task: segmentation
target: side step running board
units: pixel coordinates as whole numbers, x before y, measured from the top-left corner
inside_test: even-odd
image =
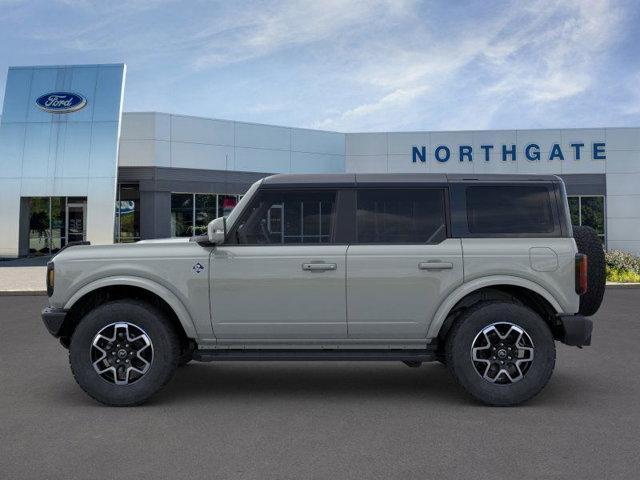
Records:
[[[279,350],[273,349],[252,350],[230,349],[212,349],[208,350],[196,350],[193,354],[194,360],[207,362],[214,361],[389,361],[412,362],[427,362],[437,360],[435,350],[428,349],[422,350],[332,350],[317,349],[313,350]]]

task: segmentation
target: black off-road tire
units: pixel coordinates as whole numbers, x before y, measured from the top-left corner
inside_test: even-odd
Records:
[[[161,311],[144,302],[132,300],[117,300],[99,306],[82,318],[73,334],[69,350],[69,361],[75,380],[86,393],[97,401],[110,406],[135,406],[143,403],[170,381],[177,367],[181,351],[179,337],[174,327]],[[133,383],[122,385],[117,385],[100,376],[92,366],[91,349],[93,340],[102,329],[115,322],[127,322],[142,329],[148,336],[152,344],[153,352],[153,359],[146,373]]]
[[[579,252],[587,255],[588,285],[587,292],[580,296],[580,302],[579,313],[586,316],[591,316],[597,312],[602,302],[605,290],[606,282],[606,265],[604,251],[602,243],[596,232],[593,228],[585,226],[573,226],[573,234]]]
[[[519,304],[499,301],[477,303],[460,316],[447,335],[445,347],[447,367],[458,383],[475,399],[489,406],[514,406],[527,401],[540,392],[548,382],[554,369],[556,352],[553,336],[547,324],[537,313],[525,306]],[[526,331],[534,346],[533,359],[528,369],[519,381],[506,384],[496,384],[484,379],[477,370],[472,359],[472,345],[478,334],[491,325],[503,322],[508,322]]]

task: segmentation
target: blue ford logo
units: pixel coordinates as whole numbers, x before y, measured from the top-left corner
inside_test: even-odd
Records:
[[[55,92],[51,93],[48,93],[37,98],[36,105],[41,109],[47,112],[58,114],[71,113],[79,110],[85,107],[87,103],[86,98],[79,94],[67,92]]]

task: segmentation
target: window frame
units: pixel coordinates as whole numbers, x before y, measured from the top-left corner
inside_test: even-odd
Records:
[[[452,237],[469,238],[564,238],[569,237],[571,233],[565,223],[559,209],[559,197],[560,184],[553,182],[536,182],[532,181],[520,182],[506,182],[495,181],[491,182],[462,182],[450,184],[451,197]],[[554,229],[550,232],[517,233],[513,232],[488,233],[470,232],[467,213],[467,189],[475,187],[515,187],[544,187],[548,193],[552,216],[554,225]]]
[[[349,241],[344,241],[343,235],[339,233],[338,226],[345,222],[340,223],[338,218],[341,211],[342,193],[346,190],[333,186],[325,186],[309,188],[299,187],[283,187],[276,188],[266,188],[260,187],[256,192],[251,201],[240,213],[232,228],[227,232],[224,244],[226,246],[249,247],[290,247],[295,246],[304,247],[315,246],[313,247],[344,245],[348,245]],[[247,213],[250,212],[265,193],[307,193],[312,192],[316,193],[330,191],[335,192],[334,207],[334,214],[331,220],[329,243],[273,243],[269,244],[239,243],[238,238],[238,229],[243,222]]]
[[[451,237],[450,195],[448,185],[442,184],[432,184],[426,183],[422,185],[404,186],[391,184],[382,186],[378,185],[366,186],[360,186],[354,189],[353,220],[353,231],[351,244],[358,245],[438,245]],[[358,193],[362,191],[372,191],[371,190],[382,191],[380,190],[395,191],[412,191],[439,190],[442,197],[443,218],[445,227],[445,233],[443,238],[437,241],[427,242],[360,242],[358,238],[358,226],[357,222],[358,202]]]

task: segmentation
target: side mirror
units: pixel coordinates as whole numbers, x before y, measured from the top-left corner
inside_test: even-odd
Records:
[[[208,238],[210,243],[218,245],[224,243],[226,235],[226,217],[218,217],[210,222],[208,225]]]

